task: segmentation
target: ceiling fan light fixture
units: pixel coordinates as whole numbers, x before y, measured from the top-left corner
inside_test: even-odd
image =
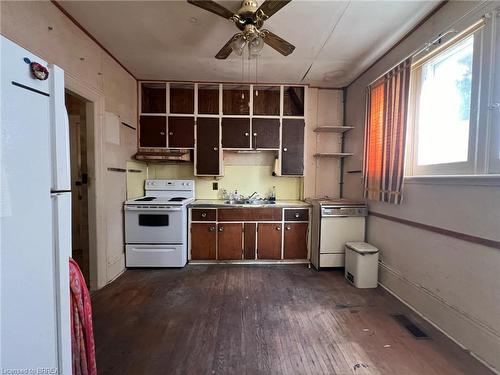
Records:
[[[234,38],[230,45],[232,50],[239,56],[241,56],[245,47],[246,43],[246,41],[243,35],[241,35],[239,36]]]
[[[263,39],[260,35],[255,35],[252,39],[248,41],[248,47],[250,55],[259,55],[263,48],[265,44],[264,40]]]

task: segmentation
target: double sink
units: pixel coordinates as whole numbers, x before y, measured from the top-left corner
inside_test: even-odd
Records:
[[[239,200],[228,200],[224,201],[224,204],[231,205],[263,205],[274,204],[277,202],[273,200],[261,199],[254,199],[250,200],[246,199],[241,199]]]

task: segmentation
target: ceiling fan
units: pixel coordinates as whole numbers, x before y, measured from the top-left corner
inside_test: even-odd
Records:
[[[234,14],[223,6],[211,0],[186,0],[191,4],[197,6],[234,22],[241,31],[230,38],[229,40],[215,56],[218,59],[226,59],[233,51],[240,56],[247,45],[250,55],[257,55],[263,48],[265,43],[286,57],[294,51],[295,46],[266,29],[261,29],[265,21],[292,0],[266,0],[259,6],[256,0],[244,0],[240,9]]]

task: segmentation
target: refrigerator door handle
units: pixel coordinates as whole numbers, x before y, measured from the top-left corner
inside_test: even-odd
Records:
[[[52,150],[52,188],[55,190],[69,190],[71,186],[70,163],[69,130],[69,120],[65,105],[64,88],[64,70],[52,64],[51,68],[52,72],[51,88],[52,98],[51,106],[52,116],[51,124],[52,128],[51,146]]]
[[[51,190],[51,194],[52,196],[56,196],[64,193],[71,193],[71,190]]]

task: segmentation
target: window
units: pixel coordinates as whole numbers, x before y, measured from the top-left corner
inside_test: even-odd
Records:
[[[470,36],[423,65],[422,70],[420,101],[417,120],[418,131],[417,146],[417,165],[428,165],[463,162],[468,160],[468,146],[470,122],[471,92],[473,45],[474,37]]]
[[[495,160],[489,156],[490,149],[495,148],[495,154],[500,154],[494,135],[495,127],[500,126],[492,121],[490,100],[493,92],[489,88],[489,83],[495,73],[495,65],[487,61],[491,54],[491,41],[495,41],[494,22],[487,24],[482,20],[423,56],[417,56],[412,62],[409,119],[408,126],[406,175],[470,175],[496,173]]]

